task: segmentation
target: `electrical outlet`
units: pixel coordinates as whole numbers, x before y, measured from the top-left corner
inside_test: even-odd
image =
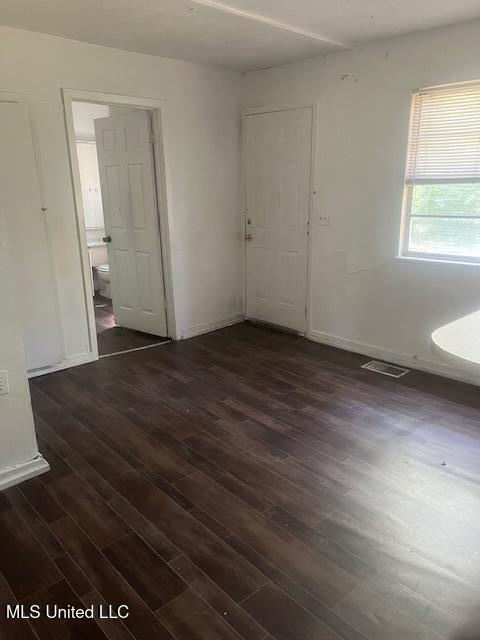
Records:
[[[0,370],[0,395],[5,395],[9,393],[9,388],[8,371],[6,370]]]

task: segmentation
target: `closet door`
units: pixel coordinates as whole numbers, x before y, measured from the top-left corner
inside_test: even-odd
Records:
[[[23,104],[0,102],[0,215],[5,218],[8,239],[13,267],[25,347],[27,369],[31,371],[53,365],[63,360],[63,351],[60,336],[56,297],[45,218],[42,206],[27,106]]]

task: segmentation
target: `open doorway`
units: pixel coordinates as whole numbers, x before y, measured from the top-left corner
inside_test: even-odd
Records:
[[[165,289],[155,161],[152,110],[132,106],[91,102],[72,99],[70,103],[74,141],[69,141],[74,171],[77,205],[81,204],[81,214],[78,218],[81,244],[86,253],[84,275],[93,351],[101,357],[157,345],[168,341],[167,304]]]

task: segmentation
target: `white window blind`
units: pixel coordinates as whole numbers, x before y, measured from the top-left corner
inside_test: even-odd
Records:
[[[407,184],[419,184],[469,182],[480,182],[480,83],[475,83],[421,90],[417,91],[414,95],[407,169]]]
[[[426,88],[414,92],[408,151],[401,247],[401,251],[405,256],[456,261],[480,262],[480,82]]]

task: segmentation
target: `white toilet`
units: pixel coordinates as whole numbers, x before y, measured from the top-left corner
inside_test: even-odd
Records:
[[[110,269],[109,264],[105,263],[97,266],[96,268],[97,276],[99,282],[101,295],[107,298],[111,298],[110,285]]]

